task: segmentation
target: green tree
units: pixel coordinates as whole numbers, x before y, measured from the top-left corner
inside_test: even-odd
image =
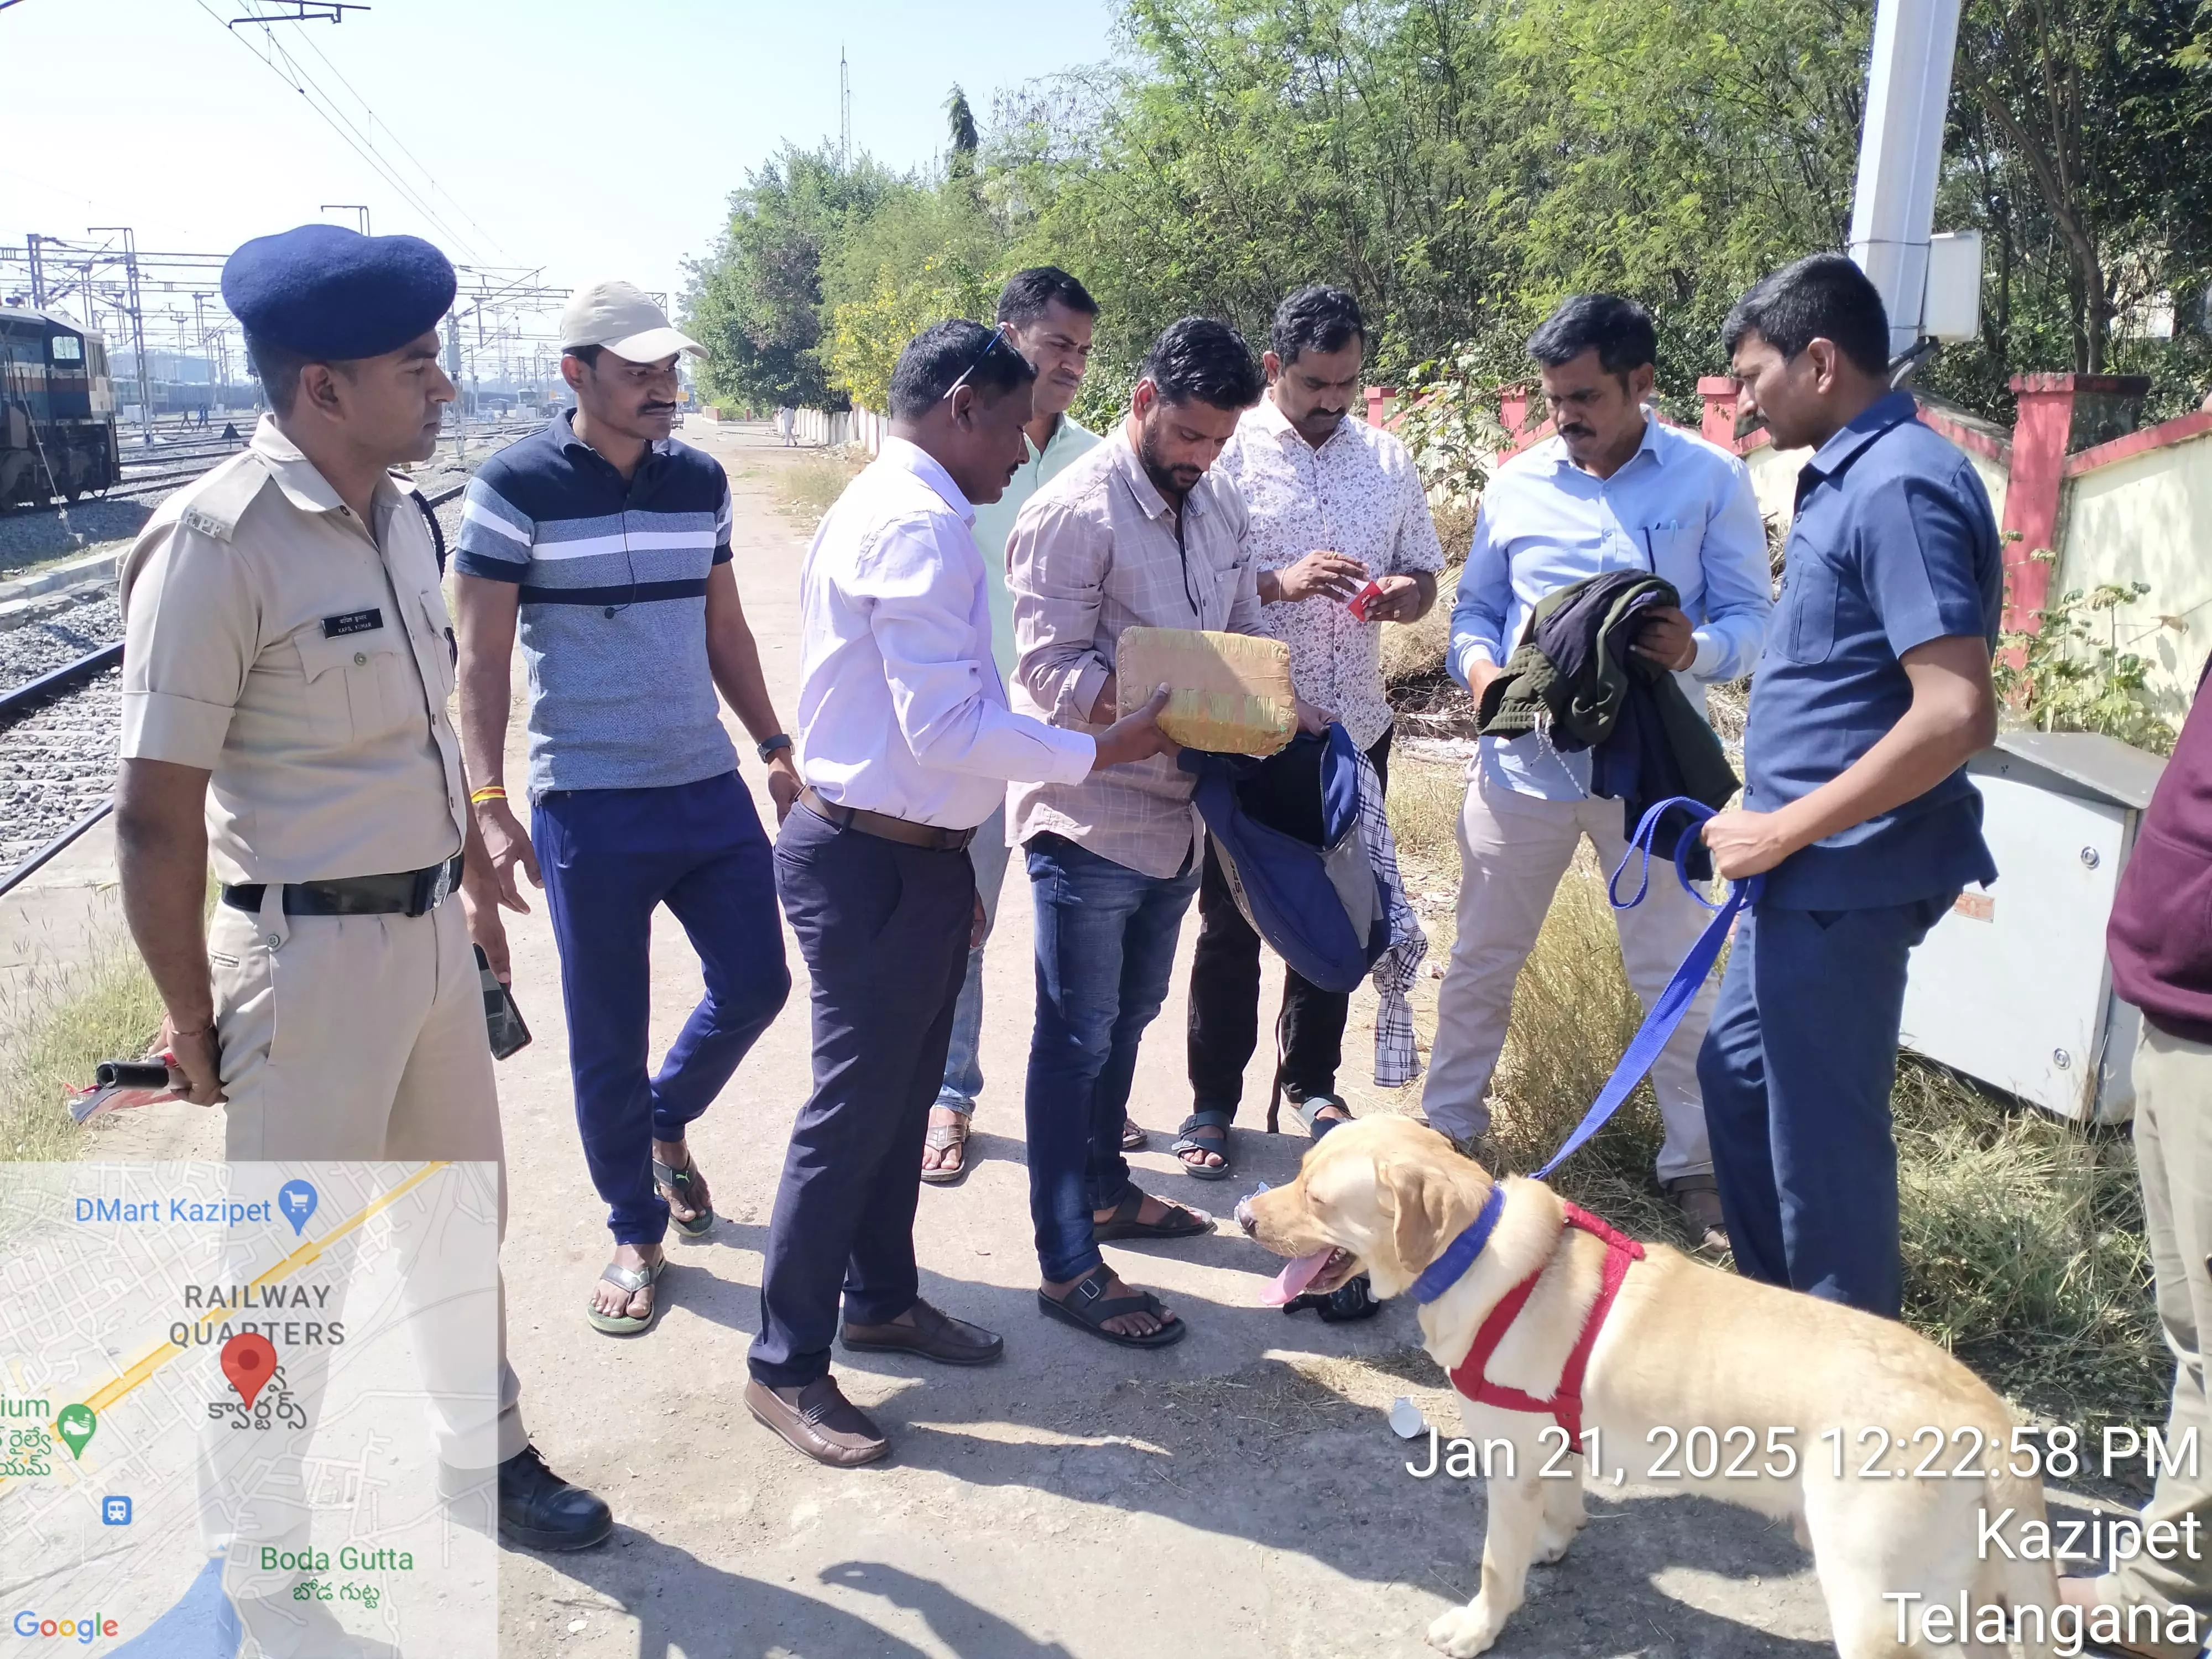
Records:
[[[708,396],[750,404],[843,407],[842,398],[833,391],[820,349],[823,331],[822,271],[825,255],[835,256],[856,223],[864,223],[886,198],[909,186],[865,156],[846,169],[829,145],[809,152],[787,144],[730,198],[728,221],[714,253],[693,264],[684,308],[686,326],[709,352],[701,379]]]

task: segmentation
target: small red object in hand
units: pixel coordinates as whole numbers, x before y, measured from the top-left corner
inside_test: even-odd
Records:
[[[1369,620],[1368,611],[1372,603],[1382,595],[1379,581],[1370,579],[1365,585],[1347,604],[1347,607],[1355,620],[1364,623]]]

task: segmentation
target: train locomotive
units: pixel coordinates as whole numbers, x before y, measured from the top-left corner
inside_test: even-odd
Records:
[[[19,506],[42,506],[52,499],[73,500],[113,485],[120,477],[113,388],[104,341],[56,315],[21,307],[0,306],[0,511]]]

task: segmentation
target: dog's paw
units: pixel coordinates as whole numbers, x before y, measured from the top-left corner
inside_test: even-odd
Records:
[[[1480,1597],[1468,1607],[1453,1608],[1432,1621],[1426,1633],[1427,1643],[1454,1659],[1471,1659],[1492,1647],[1504,1621],[1492,1619]]]

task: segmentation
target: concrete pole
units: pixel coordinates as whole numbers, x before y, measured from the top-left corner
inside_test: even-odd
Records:
[[[1881,294],[1890,320],[1893,358],[1919,339],[1933,218],[1960,13],[1960,0],[1879,0],[1872,45],[1866,108],[1848,250]]]

